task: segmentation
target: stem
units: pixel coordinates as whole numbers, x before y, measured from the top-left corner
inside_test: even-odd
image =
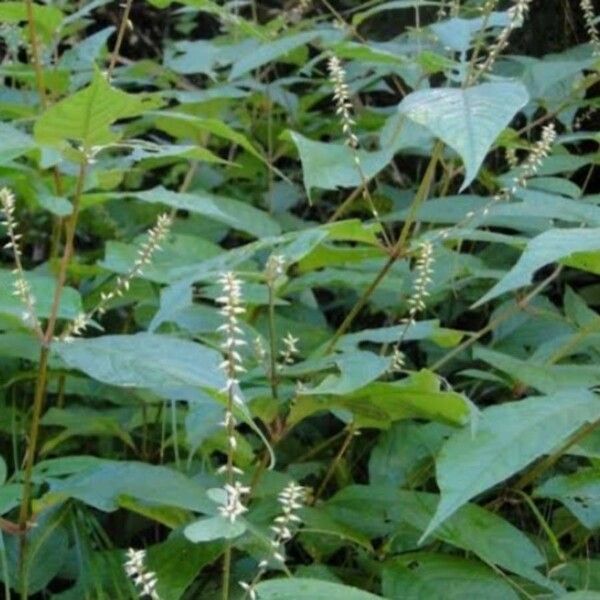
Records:
[[[107,79],[110,80],[115,66],[124,37],[129,17],[129,14],[132,6],[133,0],[127,0],[120,23],[116,41],[111,56],[109,66],[107,72]]]
[[[27,15],[29,39],[31,48],[31,53],[35,76],[36,85],[42,106],[45,110],[48,104],[45,85],[44,72],[40,61],[39,46],[34,16],[33,1],[31,0],[27,0],[25,1]]]
[[[397,242],[392,249],[389,258],[368,288],[359,299],[332,337],[325,350],[326,355],[331,352],[340,338],[349,328],[355,319],[394,264],[405,252],[410,230],[415,220],[421,205],[428,197],[433,181],[437,164],[442,154],[443,144],[438,141],[435,146],[429,163],[419,188],[414,198]]]
[[[324,491],[327,485],[333,476],[338,465],[350,445],[351,442],[355,435],[356,431],[353,424],[350,424],[347,434],[339,450],[334,459],[331,463],[326,474],[314,496],[312,504],[316,503]]]
[[[232,551],[231,544],[227,543],[224,555],[223,562],[223,568],[222,591],[222,600],[229,600],[230,577],[231,561]]]
[[[27,543],[25,533],[31,512],[32,480],[32,472],[36,454],[40,422],[45,396],[49,350],[48,346],[41,346],[40,351],[40,358],[36,382],[34,400],[32,420],[29,439],[25,461],[25,469],[23,483],[23,490],[19,514],[19,527],[23,534],[20,538],[20,561],[19,566],[21,573],[21,596],[23,600],[27,600],[27,581],[25,576],[25,571]]]
[[[539,284],[522,300],[507,310],[491,321],[484,327],[475,333],[467,340],[452,350],[431,366],[430,369],[435,372],[454,357],[469,347],[482,337],[494,329],[503,322],[523,309],[549,284],[558,277],[562,270],[562,266],[559,266],[553,273]]]
[[[533,482],[543,473],[555,464],[567,450],[581,441],[595,430],[600,424],[600,419],[593,422],[588,423],[567,439],[563,445],[536,465],[521,477],[513,487],[516,490],[522,490]]]
[[[54,335],[62,293],[66,281],[67,271],[73,252],[76,227],[80,210],[80,202],[85,180],[87,164],[86,162],[81,162],[73,200],[72,212],[66,223],[66,233],[65,246],[59,269],[54,296],[49,318],[44,337],[44,345],[48,346],[51,342]]]
[[[273,281],[269,281],[268,284],[269,319],[270,357],[270,371],[269,376],[272,395],[274,400],[278,400],[278,383],[276,357],[276,339],[275,316]]]
[[[516,490],[517,494],[522,497],[536,518],[541,528],[542,528],[551,544],[559,560],[565,561],[566,557],[561,548],[558,539],[530,496],[520,490]]]

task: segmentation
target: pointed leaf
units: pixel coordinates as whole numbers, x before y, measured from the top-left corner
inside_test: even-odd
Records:
[[[537,458],[551,451],[586,423],[600,419],[600,400],[592,393],[582,389],[565,391],[556,395],[529,398],[518,402],[511,402],[489,408],[484,411],[474,435],[467,429],[460,430],[445,443],[437,459],[436,468],[438,485],[441,491],[441,499],[434,516],[422,538],[424,539],[459,508],[476,495],[503,481],[529,464]]]
[[[450,88],[420,90],[407,95],[399,106],[399,110],[413,121],[428,128],[434,135],[440,138],[460,155],[465,165],[466,174],[462,189],[466,187],[474,180],[485,157],[496,139],[517,113],[528,101],[527,91],[521,83],[501,82],[499,83],[486,83],[466,89]]]

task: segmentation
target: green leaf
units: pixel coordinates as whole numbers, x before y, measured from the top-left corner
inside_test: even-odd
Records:
[[[527,361],[520,360],[509,355],[497,352],[484,347],[479,346],[474,350],[473,357],[482,360],[505,373],[515,382],[524,383],[544,393],[554,393],[559,390],[580,387],[593,387],[600,384],[600,373],[596,365],[563,364],[559,365],[551,365],[535,362],[531,359]]]
[[[39,143],[58,147],[66,140],[82,145],[85,150],[90,150],[92,147],[106,145],[120,138],[119,134],[111,130],[110,126],[118,120],[138,115],[156,105],[155,101],[144,96],[128,94],[110,86],[102,74],[96,70],[91,83],[84,89],[56,103],[42,114],[35,123],[34,136]]]
[[[422,418],[439,421],[455,425],[464,425],[471,417],[474,408],[465,396],[452,392],[440,391],[440,381],[431,371],[423,370],[397,383],[374,382],[354,392],[342,396],[300,395],[297,401],[292,408],[289,418],[290,423],[295,423],[318,411],[344,408],[354,415],[355,423],[360,427],[388,428],[394,421],[411,418]]]
[[[256,588],[259,600],[374,600],[382,598],[357,588],[330,582],[304,578],[292,578],[285,579],[274,579],[260,583]]]
[[[33,595],[45,589],[64,565],[68,558],[69,542],[67,531],[63,524],[66,514],[63,508],[59,507],[44,512],[37,517],[36,526],[30,529],[26,535],[28,552],[23,571],[20,567],[20,536],[13,535],[5,538],[7,560],[11,584],[15,590],[20,590],[22,585],[22,573],[27,583],[27,593]],[[4,571],[0,567],[0,579]]]
[[[311,140],[296,132],[291,132],[291,137],[297,148],[302,162],[304,185],[309,197],[313,188],[332,190],[342,187],[357,187],[363,182],[360,170],[356,166],[352,150],[346,145],[320,142]],[[393,151],[388,148],[377,152],[359,151],[362,171],[366,179],[370,179],[385,167],[393,156]]]
[[[466,188],[475,178],[484,159],[496,139],[517,113],[529,101],[526,89],[519,83],[502,82],[500,83],[486,83],[465,89],[451,88],[420,90],[407,95],[399,106],[399,111],[415,122],[427,128],[460,155],[465,165],[466,173],[461,190]]]
[[[30,284],[32,293],[36,301],[35,307],[37,315],[43,319],[50,315],[56,285],[56,281],[53,277],[36,273],[26,273],[26,279]],[[15,276],[11,272],[0,270],[0,312],[21,319],[24,309],[23,304],[13,295]],[[60,319],[72,319],[82,312],[82,305],[79,293],[71,287],[65,287],[62,292],[58,315]]]
[[[471,19],[465,19],[456,17],[432,24],[430,27],[437,36],[443,45],[457,52],[467,52],[477,34],[482,31],[483,27],[487,28],[498,27],[505,27],[510,24],[511,20],[508,12],[499,12],[493,11],[485,16]]]
[[[184,535],[193,543],[207,542],[222,539],[233,539],[243,534],[246,530],[246,526],[243,521],[239,519],[233,522],[220,515],[212,517],[202,518],[186,526],[184,530]]]
[[[441,500],[434,516],[422,538],[423,540],[471,498],[513,475],[536,459],[555,448],[582,426],[600,418],[600,403],[595,395],[585,390],[566,390],[559,394],[530,398],[517,402],[510,402],[488,408],[483,412],[475,434],[465,428],[456,433],[444,444],[436,462],[437,481],[441,492]]]
[[[41,31],[45,40],[50,40],[53,36],[55,39],[63,19],[63,14],[57,7],[50,5],[41,5],[36,3],[32,3],[33,18],[37,28]],[[0,23],[6,23],[17,25],[28,21],[28,16],[26,3],[21,1],[12,1],[4,0],[0,5]]]
[[[386,598],[402,600],[462,600],[466,598],[484,598],[492,600],[518,600],[518,596],[509,584],[491,569],[480,563],[455,556],[429,553],[410,553],[385,563],[383,570],[383,592]]]
[[[192,479],[170,468],[132,461],[107,461],[102,464],[85,469],[61,480],[54,479],[49,482],[50,495],[56,495],[60,498],[75,498],[101,511],[112,512],[119,508],[119,496],[125,496],[154,504],[161,504],[201,512],[214,512],[215,505],[207,498],[205,488]]]
[[[179,532],[174,532],[166,541],[150,547],[147,554],[147,564],[149,570],[158,574],[157,591],[161,600],[179,600],[204,567],[208,566],[218,558],[223,550],[223,546],[219,544],[192,544]]]
[[[89,339],[77,339],[73,341],[55,344],[53,348],[69,367],[80,370],[96,380],[118,386],[129,387],[151,388],[158,391],[181,386],[193,386],[220,390],[224,387],[224,377],[219,367],[222,358],[219,353],[200,344],[185,340],[167,336],[147,333],[140,333],[132,335],[110,335]]]
[[[267,42],[262,44],[257,48],[236,60],[234,63],[229,76],[230,81],[236,79],[245,74],[271,61],[280,59],[293,50],[310,42],[320,34],[314,31],[295,34],[285,37],[279,37],[272,41]]]
[[[473,306],[477,307],[507,292],[529,284],[535,272],[544,266],[579,252],[600,250],[600,228],[590,229],[575,228],[573,229],[551,229],[534,238],[527,246],[516,265],[488,292]]]
[[[0,148],[0,164],[6,163],[26,153],[35,147],[35,143],[32,137],[22,132],[8,123],[0,122],[0,139],[2,139],[2,145]],[[0,6],[1,11],[2,6]]]
[[[161,186],[149,190],[128,194],[146,202],[162,204],[204,216],[218,222],[223,223],[235,229],[246,232],[258,238],[277,235],[281,232],[279,225],[265,212],[256,208],[250,204],[237,200],[216,195],[203,191],[192,193],[179,193],[168,190]]]
[[[534,497],[551,498],[561,502],[573,513],[586,528],[593,530],[600,528],[600,468],[587,468],[569,475],[561,475],[551,478],[535,490]]]

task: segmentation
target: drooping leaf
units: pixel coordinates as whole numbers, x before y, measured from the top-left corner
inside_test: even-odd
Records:
[[[529,284],[534,273],[542,267],[558,260],[567,258],[579,252],[594,251],[600,249],[600,229],[578,229],[551,229],[534,238],[527,246],[516,265],[489,291],[474,305],[476,307],[507,292]]]
[[[483,413],[474,434],[466,429],[457,432],[444,444],[436,462],[437,481],[441,492],[441,499],[435,514],[422,538],[426,537],[438,527],[459,508],[476,495],[503,481],[558,445],[585,424],[600,419],[600,403],[593,393],[580,389],[570,389],[554,395],[530,398],[517,402],[510,402],[488,408]]]
[[[218,222],[223,223],[235,229],[246,232],[258,238],[280,234],[280,227],[268,214],[247,203],[241,201],[212,194],[203,191],[196,193],[179,193],[171,191],[160,186],[149,190],[135,193],[134,196],[143,201],[153,203],[158,203],[199,214]]]

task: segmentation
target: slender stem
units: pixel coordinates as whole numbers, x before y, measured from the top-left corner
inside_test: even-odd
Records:
[[[503,322],[525,308],[544,288],[557,278],[562,270],[562,266],[558,266],[552,274],[537,285],[527,296],[513,306],[509,308],[478,331],[472,334],[470,338],[452,350],[431,366],[430,369],[434,372],[440,369],[446,363],[472,345],[483,336],[492,331]]]
[[[275,312],[273,282],[269,281],[267,287],[268,287],[269,317],[269,323],[270,361],[270,371],[269,376],[272,395],[274,400],[278,400],[278,384],[276,354],[277,350],[276,346],[277,340],[276,336],[275,317]]]
[[[560,544],[556,536],[550,526],[537,507],[531,497],[521,490],[516,490],[516,493],[523,498],[526,503],[535,517],[548,538],[559,560],[565,561],[566,557],[560,546]]]
[[[329,354],[334,348],[340,338],[349,328],[355,319],[394,264],[405,252],[410,231],[418,213],[419,208],[428,196],[434,179],[437,164],[442,154],[443,144],[438,141],[435,146],[428,166],[419,188],[414,198],[405,221],[398,240],[392,249],[389,258],[368,288],[364,292],[332,337],[325,349],[325,353]]]
[[[352,440],[356,436],[356,431],[353,424],[349,426],[347,434],[335,457],[331,463],[326,474],[314,496],[312,504],[316,503],[323,493],[326,487],[333,476],[338,465],[349,447]]]
[[[112,74],[115,67],[121,46],[123,41],[129,18],[129,14],[132,6],[133,0],[127,0],[120,23],[115,45],[112,51],[109,66],[107,72],[107,77],[109,81],[112,77]]]
[[[27,17],[29,38],[31,50],[31,55],[34,69],[36,85],[43,109],[47,107],[48,103],[45,84],[44,73],[40,58],[39,45],[36,28],[34,14],[34,7],[33,0],[26,0],[25,2]]]
[[[31,512],[32,482],[32,472],[37,449],[40,422],[45,396],[49,350],[48,346],[41,346],[39,364],[35,390],[32,419],[25,462],[25,470],[23,480],[23,489],[19,514],[19,528],[23,534],[20,539],[20,558],[19,567],[21,574],[21,599],[26,600],[28,596],[27,589],[27,580],[25,576],[26,556],[27,546],[25,533]]]
[[[222,590],[222,600],[229,600],[230,576],[231,562],[232,552],[231,543],[227,543],[224,554],[223,561],[223,567]]]
[[[543,460],[538,463],[521,477],[513,487],[516,490],[521,490],[525,488],[538,478],[543,473],[554,465],[566,451],[592,433],[600,424],[600,419],[586,424],[566,440],[564,444]]]
[[[325,354],[331,353],[340,338],[349,328],[362,309],[367,303],[374,292],[385,277],[396,261],[397,257],[393,254],[386,262],[376,277],[355,304],[335,333],[334,333],[325,349]]]
[[[50,344],[53,338],[55,331],[62,292],[66,282],[67,272],[74,249],[74,241],[76,228],[80,210],[80,203],[85,181],[87,162],[82,162],[80,166],[77,182],[72,204],[72,212],[66,223],[65,245],[59,269],[54,296],[46,329],[44,342],[47,347]]]

